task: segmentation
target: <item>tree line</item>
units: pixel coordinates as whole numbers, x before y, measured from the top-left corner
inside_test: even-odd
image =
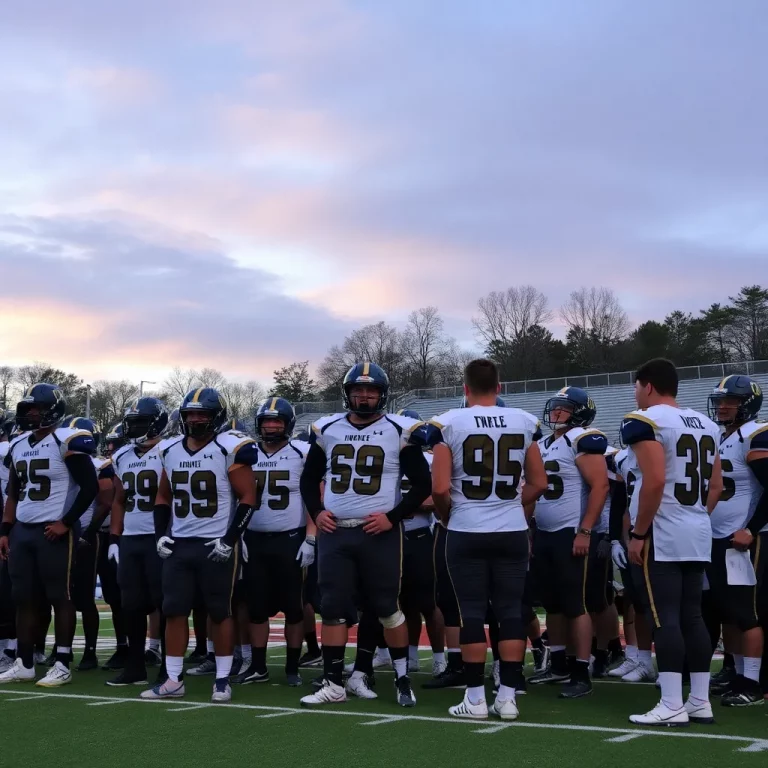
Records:
[[[293,402],[338,400],[343,375],[357,361],[372,360],[388,371],[393,391],[460,385],[465,362],[481,353],[498,362],[503,380],[511,381],[632,370],[651,357],[666,356],[680,366],[768,359],[768,289],[756,285],[744,287],[726,303],[716,303],[696,313],[674,310],[661,321],[649,320],[634,328],[614,291],[604,287],[581,288],[572,292],[565,304],[554,310],[545,294],[532,286],[513,287],[487,294],[478,301],[472,324],[480,349],[466,351],[446,331],[438,308],[430,305],[411,312],[402,330],[382,321],[353,330],[341,343],[332,345],[312,376],[308,361],[297,361],[275,371],[270,388],[256,381],[236,382],[212,368],[194,369],[174,368],[156,391],[144,392],[161,398],[170,409],[178,407],[187,391],[203,385],[218,388],[226,402],[231,416],[251,423],[255,409],[268,396],[282,396]],[[40,362],[20,367],[0,366],[0,405],[12,408],[22,392],[40,380],[58,384],[64,391],[71,414],[84,414],[88,390],[81,377]],[[129,403],[139,395],[139,385],[127,380],[97,380],[90,385],[91,417],[102,431],[119,421]],[[555,338],[546,325],[558,319],[566,328],[565,340]]]

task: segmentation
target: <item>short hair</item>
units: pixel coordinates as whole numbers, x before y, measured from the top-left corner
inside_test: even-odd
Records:
[[[498,390],[499,380],[499,371],[496,363],[488,359],[481,358],[470,361],[466,366],[464,372],[464,381],[467,387],[475,395],[496,394]]]
[[[663,395],[676,397],[678,392],[678,375],[677,370],[673,362],[664,358],[654,358],[639,367],[635,375],[635,381],[645,385],[650,384],[659,395]]]

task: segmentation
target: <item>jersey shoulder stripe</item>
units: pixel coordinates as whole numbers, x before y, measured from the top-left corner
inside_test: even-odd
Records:
[[[631,412],[625,416],[621,426],[621,438],[624,445],[631,445],[643,441],[655,441],[657,432],[659,427],[653,420],[641,413],[635,412]]]
[[[768,450],[768,424],[761,424],[749,437],[749,450]]]
[[[301,458],[305,458],[308,452],[310,447],[309,443],[302,441],[294,440],[290,440],[288,444]]]

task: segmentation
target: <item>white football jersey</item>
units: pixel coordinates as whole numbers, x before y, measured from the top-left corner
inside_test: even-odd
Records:
[[[400,452],[408,443],[412,431],[424,422],[388,413],[371,424],[360,426],[353,425],[345,414],[336,414],[319,420],[313,424],[311,439],[325,452],[326,464],[323,507],[340,519],[359,519],[373,513],[390,511],[401,501],[401,479]]]
[[[18,521],[26,523],[40,523],[60,520],[69,510],[78,492],[78,486],[74,483],[64,460],[68,452],[91,452],[95,447],[92,435],[86,431],[60,427],[36,443],[33,432],[29,432],[16,438],[10,445],[9,450],[12,465],[20,483],[16,517]]]
[[[604,454],[608,446],[607,438],[601,431],[591,428],[573,427],[557,438],[554,434],[542,438],[538,441],[548,479],[548,490],[537,500],[535,508],[536,529],[551,532],[568,528],[576,530],[579,526],[584,515],[589,494],[589,487],[584,480],[575,460],[585,454]]]
[[[452,451],[451,510],[447,530],[467,532],[506,532],[527,530],[528,526],[521,503],[520,489],[526,452],[539,431],[539,422],[534,416],[520,409],[494,406],[475,406],[448,411],[429,422],[441,432],[442,440]]]
[[[172,511],[171,538],[220,538],[226,533],[237,502],[229,480],[229,471],[235,463],[246,463],[252,465],[255,454],[255,441],[243,433],[229,431],[219,434],[202,448],[194,452],[187,448],[185,437],[178,437],[161,451],[161,460],[172,489]],[[239,452],[242,456],[236,461]]]
[[[292,440],[277,451],[268,454],[268,446],[258,443],[258,461],[252,466],[257,480],[258,501],[248,525],[248,530],[260,532],[282,532],[306,526],[306,513],[300,491],[300,479],[309,446],[308,442]]]
[[[595,534],[603,534],[608,532],[609,524],[611,501],[611,493],[609,492],[601,514],[593,530]],[[618,449],[612,446],[608,445],[605,452],[607,471],[609,482],[617,482],[616,463],[616,457],[619,453]]]
[[[654,553],[656,561],[710,561],[712,530],[705,503],[707,486],[718,449],[720,430],[709,418],[691,409],[664,405],[657,405],[647,409],[634,411],[625,416],[621,428],[623,441],[634,454],[633,444],[645,439],[659,441],[664,448],[666,480],[661,504],[653,522]],[[642,476],[635,457],[633,470],[637,478],[630,502],[630,516],[633,526],[637,518]]]
[[[714,538],[724,538],[732,536],[736,531],[744,528],[752,517],[763,492],[763,487],[754,475],[746,460],[747,455],[754,450],[768,450],[768,424],[758,422],[754,420],[743,425],[729,436],[722,439],[719,449],[724,485],[723,492],[711,516],[712,534]]]
[[[408,518],[403,521],[404,530],[408,531],[430,526],[433,518],[431,512],[416,512],[412,518]],[[401,491],[404,493],[410,491],[411,484],[407,477],[403,476],[401,480]],[[433,457],[431,453],[425,451],[424,456],[431,469]]]
[[[98,493],[97,496],[86,511],[80,518],[80,523],[82,531],[84,532],[90,524],[92,520],[96,510],[98,498]],[[98,478],[100,478],[100,473],[111,464],[111,460],[101,457],[96,457],[92,456],[91,458]],[[107,515],[108,520],[111,515]]]
[[[139,452],[134,445],[126,445],[119,449],[112,457],[115,473],[123,487],[125,511],[122,535],[127,536],[154,534],[154,506],[162,472],[162,465],[160,451],[160,442],[143,453]]]
[[[7,486],[10,473],[9,468],[5,466],[5,459],[8,454],[10,446],[10,442],[4,441],[0,443],[0,496],[4,501],[7,495]]]

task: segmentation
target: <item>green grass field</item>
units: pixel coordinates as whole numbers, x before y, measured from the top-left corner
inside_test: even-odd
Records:
[[[376,672],[377,701],[348,700],[347,704],[315,710],[301,709],[299,701],[317,670],[304,670],[304,688],[292,690],[284,684],[282,648],[276,647],[268,651],[272,679],[268,683],[234,688],[231,705],[210,705],[212,679],[186,677],[187,698],[175,701],[149,702],[138,700],[139,689],[112,689],[104,685],[111,673],[97,671],[77,674],[71,685],[50,692],[26,683],[0,687],[0,764],[9,768],[108,765],[112,768],[127,766],[239,766],[247,764],[333,766],[348,765],[391,766],[394,762],[441,766],[515,765],[559,768],[587,761],[592,766],[706,766],[715,765],[764,766],[768,764],[768,711],[763,705],[741,711],[715,707],[716,725],[660,730],[638,728],[627,723],[627,715],[653,707],[659,695],[653,685],[597,681],[592,697],[575,701],[559,701],[556,687],[536,688],[518,700],[522,718],[513,724],[495,720],[472,722],[451,719],[446,708],[460,700],[462,691],[420,691],[428,672],[413,675],[418,702],[416,709],[404,710],[395,704],[391,673]],[[105,617],[101,639],[109,642],[110,628]],[[104,661],[111,651],[104,647],[98,654]]]

